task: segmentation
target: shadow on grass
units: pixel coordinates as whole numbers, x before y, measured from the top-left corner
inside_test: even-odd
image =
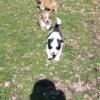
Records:
[[[56,90],[56,88],[53,82],[49,80],[45,79],[41,80],[40,80],[36,82],[33,88],[33,90],[30,96],[30,100],[66,100],[64,94],[61,90]]]

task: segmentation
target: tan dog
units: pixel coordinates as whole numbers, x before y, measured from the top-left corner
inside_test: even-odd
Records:
[[[40,10],[40,12],[38,16],[38,23],[40,27],[42,30],[46,30],[47,28],[47,30],[51,28],[51,23],[50,12],[46,11]]]
[[[38,1],[39,7],[39,8],[43,10],[48,9],[52,11],[54,10],[55,11],[59,10],[58,9],[57,2],[56,4],[55,0],[40,0]]]

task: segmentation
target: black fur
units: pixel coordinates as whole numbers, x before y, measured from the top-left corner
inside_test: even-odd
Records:
[[[51,49],[52,49],[51,42],[52,44],[53,39],[48,39],[48,43],[46,44],[48,44],[48,48]]]
[[[49,33],[48,37],[54,32],[58,32],[62,38],[62,36],[61,33],[59,29],[59,26],[61,26],[56,23],[54,27],[50,33]]]
[[[60,50],[61,46],[61,45],[63,42],[63,40],[61,40],[57,39],[58,45],[59,46],[55,48],[58,50]]]

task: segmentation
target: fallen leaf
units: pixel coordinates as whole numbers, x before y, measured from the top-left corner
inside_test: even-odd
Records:
[[[24,67],[19,69],[21,70],[19,71],[31,71],[33,69],[30,67]]]
[[[10,82],[6,81],[3,83],[3,87],[6,88],[10,86]]]

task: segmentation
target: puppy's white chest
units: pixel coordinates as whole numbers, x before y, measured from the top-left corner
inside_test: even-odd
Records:
[[[51,25],[51,21],[49,24],[44,23],[46,22],[41,21],[41,26],[45,28],[46,29],[50,29]]]
[[[42,21],[41,20],[41,25],[42,27],[46,27],[45,23]]]

